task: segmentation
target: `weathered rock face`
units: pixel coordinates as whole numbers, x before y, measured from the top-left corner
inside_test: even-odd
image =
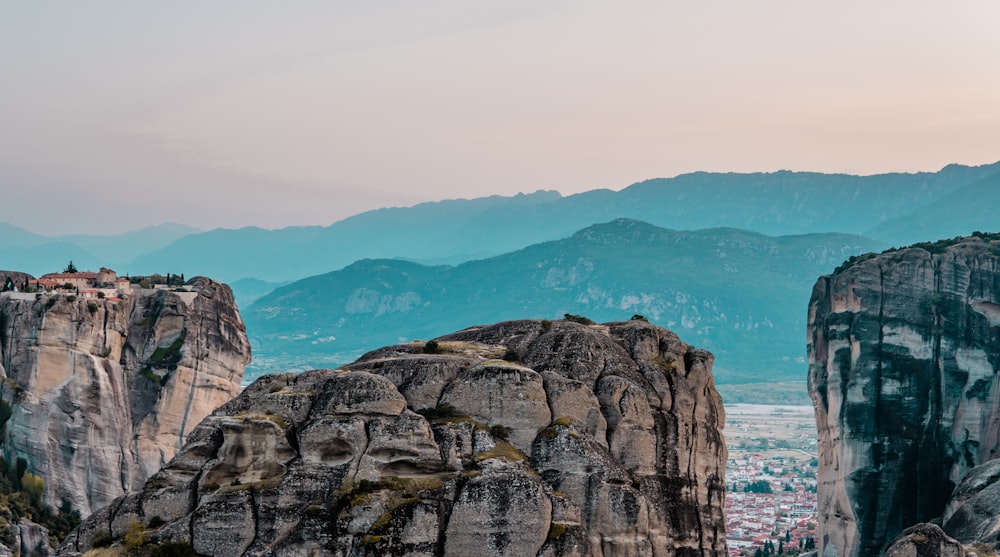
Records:
[[[0,397],[14,409],[3,430],[3,454],[9,464],[23,457],[29,470],[46,480],[45,500],[56,508],[64,498],[85,515],[129,491],[140,488],[148,477],[171,459],[200,420],[239,392],[242,374],[250,358],[249,344],[229,287],[201,277],[189,281],[185,292],[138,290],[121,300],[101,299],[72,299],[64,295],[0,295],[0,307]]]
[[[993,545],[1000,543],[1000,471],[1000,459],[994,459],[971,470],[955,490],[943,516],[944,527],[948,534],[957,540],[967,544],[978,542]]]
[[[45,556],[53,554],[50,544],[49,533],[47,529],[26,519],[22,518],[17,525],[12,527],[14,537],[16,542],[15,546],[18,550],[18,555],[27,556],[33,556],[38,555]]]
[[[138,521],[150,526],[153,542],[183,542],[205,555],[361,555],[690,556],[725,555],[723,508],[726,451],[722,435],[724,412],[711,375],[712,354],[688,346],[667,330],[636,320],[590,326],[572,322],[515,321],[468,329],[430,342],[396,346],[373,351],[345,368],[263,377],[203,421],[176,457],[138,491],[95,513],[67,538],[59,553],[68,556],[88,549],[96,536],[120,539],[129,524]]]
[[[925,523],[921,523],[905,529],[889,546],[884,553],[885,557],[966,557],[966,552],[961,544],[949,536],[937,525]]]
[[[952,491],[972,467],[998,456],[1000,431],[1000,381],[995,380],[1000,364],[1000,237],[994,235],[954,240],[865,257],[816,282],[810,304],[808,332],[809,389],[815,405],[819,434],[819,554],[824,555],[876,555],[904,528],[942,516]]]

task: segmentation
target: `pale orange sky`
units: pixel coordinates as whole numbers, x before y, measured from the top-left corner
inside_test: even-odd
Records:
[[[327,224],[363,210],[437,199],[556,189],[566,194],[602,187],[619,189],[636,181],[694,171],[771,171],[783,169],[857,173],[932,171],[950,163],[983,164],[1000,158],[1000,2],[860,1],[825,3],[794,1],[528,1],[210,2],[0,2],[0,219],[36,232],[116,232],[162,222],[180,222],[204,228]]]

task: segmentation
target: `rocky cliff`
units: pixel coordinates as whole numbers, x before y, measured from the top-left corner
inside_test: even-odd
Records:
[[[237,394],[250,353],[244,327],[228,287],[200,276],[188,282],[184,292],[138,289],[122,299],[82,299],[62,294],[41,295],[12,293],[0,294],[0,397],[12,407],[12,414],[3,426],[2,451],[9,466],[24,458],[27,470],[46,480],[45,500],[55,508],[65,499],[85,515],[128,491],[140,488],[146,479],[174,456],[186,437],[204,416]]]
[[[819,434],[819,547],[821,555],[858,556],[876,555],[906,527],[944,515],[952,491],[974,466],[997,457],[1000,450],[1000,381],[995,380],[1000,364],[1000,235],[977,235],[856,258],[816,283],[809,306],[808,327],[809,391],[815,405]]]
[[[96,512],[68,537],[58,553],[73,556],[99,542],[121,539],[129,527],[146,529],[151,544],[178,544],[204,555],[320,555],[723,556],[726,552],[723,517],[725,446],[722,435],[724,412],[711,375],[712,354],[683,344],[675,334],[641,320],[594,325],[571,321],[515,321],[468,329],[431,341],[382,348],[341,369],[262,377],[196,427],[179,454],[139,490]]]

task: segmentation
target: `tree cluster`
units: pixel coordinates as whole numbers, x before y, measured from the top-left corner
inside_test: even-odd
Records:
[[[56,546],[81,520],[80,512],[73,509],[69,501],[64,499],[58,510],[44,504],[45,483],[42,478],[28,471],[27,461],[20,457],[11,465],[0,456],[0,541],[9,547],[14,547],[14,534],[12,529],[23,517],[48,528],[51,546]]]
[[[771,485],[767,480],[757,480],[746,484],[742,490],[746,493],[755,493],[768,494],[773,493]]]

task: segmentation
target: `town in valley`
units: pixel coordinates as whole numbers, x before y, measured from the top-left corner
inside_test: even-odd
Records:
[[[730,557],[760,557],[768,555],[794,554],[815,549],[816,524],[817,448],[815,417],[811,406],[780,406],[745,404],[726,405],[727,420],[724,432],[729,452],[727,464],[727,489],[725,511],[727,523],[727,543]]]

